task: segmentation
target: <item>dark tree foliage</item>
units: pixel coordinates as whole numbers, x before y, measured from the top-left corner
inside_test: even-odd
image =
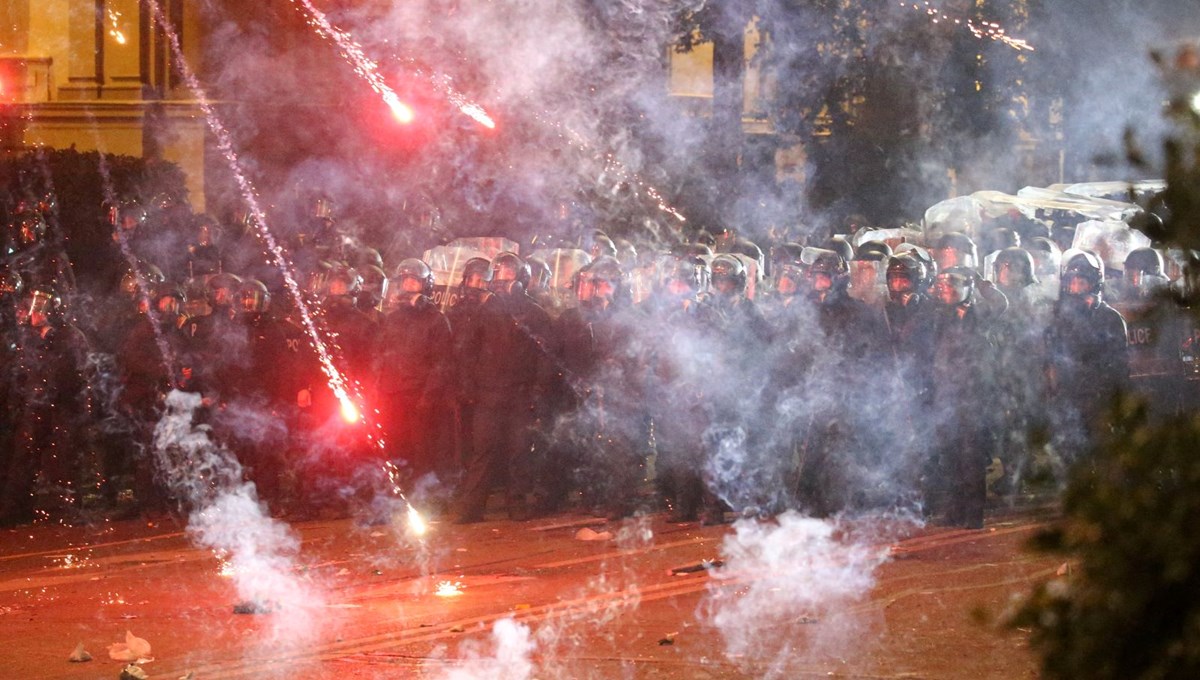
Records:
[[[104,154],[94,151],[80,152],[73,147],[68,149],[38,148],[0,159],[0,209],[6,217],[24,201],[37,201],[47,196],[53,197],[58,209],[48,219],[49,239],[62,244],[69,259],[75,266],[80,285],[87,285],[89,272],[100,270],[86,265],[99,255],[108,253],[112,235],[111,226],[106,222],[107,201],[133,200],[148,205],[158,196],[169,195],[178,200],[187,200],[184,174],[178,166],[169,162],[122,155]]]
[[[1035,539],[1034,549],[1077,559],[1076,572],[1037,587],[1009,624],[1033,629],[1032,644],[1041,652],[1044,675],[1051,678],[1089,678],[1101,680],[1200,678],[1200,498],[1200,413],[1151,424],[1142,405],[1127,399],[1117,406],[1114,433],[1072,471],[1063,501],[1063,519]],[[1178,135],[1166,142],[1166,191],[1156,199],[1156,211],[1167,216],[1165,225],[1150,235],[1172,246],[1193,249],[1200,247],[1200,116],[1190,98],[1200,89],[1200,58],[1181,58],[1177,64],[1165,64],[1176,83],[1172,117],[1180,123]],[[1186,281],[1181,293],[1196,314],[1194,280]],[[1130,159],[1137,164],[1139,154],[1134,149]]]
[[[877,225],[919,218],[925,207],[947,195],[949,176],[942,170],[978,160],[980,154],[1013,147],[1012,115],[1020,97],[1021,56],[1009,47],[979,38],[947,21],[935,23],[926,14],[883,0],[747,0],[729,3],[707,3],[681,11],[677,18],[678,50],[689,50],[699,42],[714,40],[724,22],[754,16],[764,41],[756,58],[773,83],[765,108],[777,134],[799,140],[808,151],[810,175],[806,199],[812,211],[828,215],[835,228],[849,215],[861,215]],[[1023,3],[975,3],[958,19],[1020,27],[1027,19]],[[714,102],[714,117],[720,102]]]

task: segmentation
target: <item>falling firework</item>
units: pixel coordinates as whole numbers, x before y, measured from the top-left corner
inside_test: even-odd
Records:
[[[324,14],[308,0],[292,0],[293,5],[305,13],[306,22],[320,35],[336,44],[342,56],[359,76],[382,98],[398,122],[405,124],[413,122],[415,116],[413,109],[401,101],[395,91],[383,80],[377,63],[365,54],[362,48],[347,32],[332,25]]]
[[[921,4],[901,1],[899,6],[926,14],[934,24],[946,23],[966,28],[978,39],[988,39],[1002,43],[1018,51],[1034,51],[1034,47],[1025,40],[1009,36],[1004,29],[998,23],[968,19],[953,18],[933,7],[927,0]]]
[[[605,166],[605,170],[613,172],[642,191],[654,202],[658,209],[670,215],[682,223],[687,221],[685,216],[667,202],[660,192],[641,178],[638,174],[623,164],[611,153],[607,153],[602,156]],[[551,126],[570,144],[584,151],[600,156],[586,140],[583,136],[567,125],[556,121],[547,121],[540,116],[536,116],[538,120]]]
[[[233,147],[232,137],[216,113],[203,88],[184,58],[177,35],[163,17],[160,5],[154,0],[147,0],[156,21],[162,27],[182,78],[194,95],[246,205],[256,233],[267,248],[283,278],[285,286],[293,301],[297,312],[331,390],[338,400],[343,418],[352,423],[367,421],[360,396],[355,389],[355,398],[351,397],[352,384],[335,364],[331,351],[317,329],[312,312],[302,293],[284,249],[277,241],[268,226],[266,216],[258,200],[257,193],[243,170],[242,165]],[[389,460],[385,465],[393,493],[411,508],[401,489],[398,472]],[[366,438],[382,451],[386,448],[381,423],[369,423]]]

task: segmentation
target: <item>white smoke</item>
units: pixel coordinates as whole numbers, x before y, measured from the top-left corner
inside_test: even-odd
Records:
[[[534,676],[534,666],[532,655],[538,645],[527,626],[510,618],[498,620],[493,626],[491,637],[486,644],[471,641],[463,645],[461,662],[441,675],[442,680],[524,680]]]
[[[211,550],[230,565],[234,584],[241,599],[258,610],[276,613],[272,618],[276,640],[286,642],[303,640],[314,633],[315,621],[312,615],[323,599],[309,583],[296,576],[295,559],[299,546],[298,537],[285,525],[271,518],[257,497],[255,485],[242,479],[242,467],[231,452],[211,438],[208,425],[197,423],[197,413],[203,407],[201,395],[174,390],[166,396],[164,413],[154,431],[154,448],[159,471],[168,490],[189,512],[188,533],[197,544]]]
[[[846,610],[866,595],[875,584],[876,571],[888,559],[888,541],[882,536],[855,535],[845,524],[806,517],[789,511],[779,516],[775,522],[738,521],[723,545],[724,565],[711,571],[712,584],[700,611],[706,621],[717,628],[722,637],[726,656],[762,677],[787,677],[789,665],[827,649],[845,649],[861,626]],[[796,634],[792,626],[804,626],[805,635]],[[884,523],[894,528],[890,519]]]

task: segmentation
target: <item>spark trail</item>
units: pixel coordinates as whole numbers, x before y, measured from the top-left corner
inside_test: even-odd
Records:
[[[284,249],[268,227],[266,214],[258,200],[257,192],[244,171],[233,146],[232,136],[217,114],[203,87],[185,59],[177,34],[164,18],[158,0],[147,0],[156,22],[162,27],[181,77],[193,94],[219,149],[244,200],[256,233],[266,248],[283,277],[285,286],[293,301],[309,340],[317,355],[322,370],[332,391],[340,404],[343,416],[348,422],[357,422],[361,419],[368,427],[367,439],[381,451],[387,449],[380,422],[369,422],[361,405],[363,400],[357,389],[337,367],[328,346],[318,331],[309,305],[302,293]],[[408,522],[416,534],[418,526],[423,527],[420,516],[402,493],[397,472],[394,465],[389,461],[384,464],[393,492],[409,507]]]
[[[332,25],[324,14],[308,0],[291,0],[293,4],[303,11],[307,22],[318,34],[334,43],[338,48],[342,56],[359,76],[379,95],[392,112],[398,122],[406,124],[412,122],[415,117],[413,109],[403,102],[392,88],[388,86],[379,72],[379,65],[364,53],[362,48],[349,33]]]
[[[926,14],[935,25],[944,22],[966,28],[978,39],[988,39],[999,42],[1018,51],[1034,51],[1034,47],[1025,40],[1008,35],[1005,30],[998,23],[968,19],[952,18],[931,5],[931,3],[926,0],[922,3],[898,2],[901,7]]]

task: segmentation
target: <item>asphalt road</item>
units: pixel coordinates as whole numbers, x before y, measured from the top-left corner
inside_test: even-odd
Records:
[[[179,520],[113,522],[96,527],[30,527],[0,532],[0,676],[7,678],[117,678],[126,664],[110,658],[109,645],[125,641],[126,630],[151,645],[141,670],[152,678],[433,678],[1016,678],[1036,676],[1037,664],[1024,632],[989,624],[1035,581],[1055,576],[1062,564],[1022,549],[1044,515],[1018,511],[990,518],[982,531],[915,526],[893,518],[866,518],[834,524],[799,517],[712,527],[667,524],[662,514],[616,523],[574,514],[527,522],[494,521],[462,527],[434,522],[423,537],[414,537],[405,524],[364,526],[347,519],[272,525],[300,540],[296,551],[272,551],[250,541],[221,556],[195,545]],[[76,664],[67,659],[80,642],[94,659]],[[248,600],[250,591],[276,593],[276,599]]]

